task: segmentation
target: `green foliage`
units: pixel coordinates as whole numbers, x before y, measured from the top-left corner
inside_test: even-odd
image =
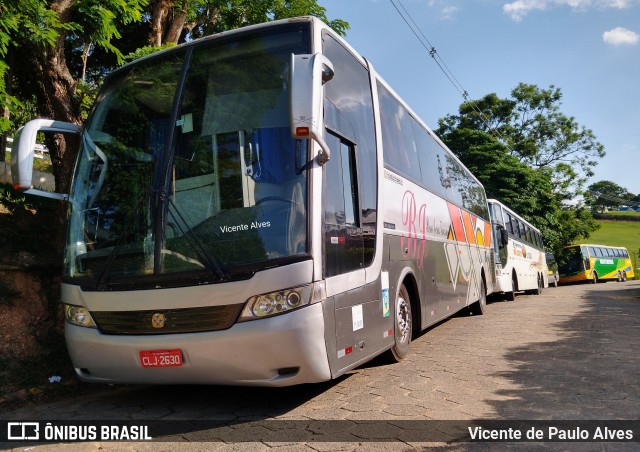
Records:
[[[76,87],[76,97],[78,98],[81,110],[82,118],[86,120],[97,95],[99,89],[95,84],[79,81]]]
[[[598,220],[617,221],[636,222],[640,222],[640,213],[633,211],[611,211],[604,213],[593,213],[594,219]]]
[[[629,221],[603,221],[601,220],[597,222],[600,228],[589,237],[589,243],[626,247],[634,259],[636,265],[640,265],[640,263],[636,260],[638,256],[633,256],[634,253],[638,253],[638,249],[640,245],[640,226],[637,222]]]
[[[496,94],[489,94],[481,99],[464,102],[459,109],[459,115],[449,115],[440,121],[440,133],[446,133],[454,129],[469,129],[483,131],[491,134],[508,149],[510,154],[524,164],[535,169],[544,169],[550,172],[554,186],[554,191],[564,199],[570,199],[580,194],[586,179],[593,175],[593,168],[599,159],[605,155],[604,146],[598,142],[592,131],[579,125],[574,117],[568,117],[560,111],[562,95],[561,90],[552,86],[547,89],[541,89],[537,86],[520,83],[511,93],[511,99],[500,99]]]
[[[579,177],[573,166],[563,161],[552,149],[559,140],[551,130],[562,122],[563,115],[559,112],[556,104],[561,97],[559,90],[540,90],[534,86],[521,84],[512,92],[514,99],[500,99],[494,94],[488,95],[478,101],[462,103],[459,116],[449,115],[440,121],[440,127],[437,132],[443,140],[484,185],[488,197],[498,199],[528,220],[542,231],[546,248],[554,253],[574,241],[584,238],[598,228],[589,210],[565,205],[564,201],[573,197]],[[545,115],[553,117],[548,121]]]
[[[163,44],[162,46],[146,46],[138,48],[137,50],[128,54],[124,56],[124,63],[139,59],[152,54],[156,52],[170,48],[176,46],[177,44],[173,42]]]
[[[148,4],[147,0],[83,0],[77,2],[74,17],[77,31],[84,43],[85,47],[95,45],[115,54],[118,62],[122,63],[124,58],[120,50],[113,45],[113,40],[121,37],[120,27],[142,19],[143,8]]]
[[[633,202],[634,194],[629,194],[628,190],[611,181],[605,180],[591,184],[588,188],[585,194],[585,202],[595,210],[599,209],[602,213],[608,208],[616,208],[624,204],[627,204]]]
[[[194,39],[211,34],[268,21],[301,16],[315,16],[326,23],[339,34],[344,36],[349,28],[349,23],[340,19],[330,20],[326,15],[326,9],[318,4],[317,0],[195,0],[187,3],[187,20],[190,37]]]
[[[39,206],[37,198],[28,197],[21,193],[14,190],[10,184],[0,184],[0,205],[4,206],[8,210],[12,212],[18,209],[34,209]]]

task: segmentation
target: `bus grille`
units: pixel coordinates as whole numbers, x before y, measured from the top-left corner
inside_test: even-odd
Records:
[[[137,335],[144,335],[200,332],[221,330],[230,328],[236,321],[243,307],[242,303],[231,305],[177,309],[165,309],[138,311],[92,311],[91,314],[99,330],[104,334]]]

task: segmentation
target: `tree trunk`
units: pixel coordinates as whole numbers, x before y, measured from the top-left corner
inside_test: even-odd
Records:
[[[167,27],[164,37],[164,43],[172,42],[177,44],[185,25],[186,21],[187,14],[186,9],[182,9],[184,10],[174,11],[173,16],[170,21]]]
[[[24,46],[23,50],[28,56],[28,60],[31,66],[35,87],[38,112],[42,117],[78,124],[82,123],[81,111],[79,101],[75,95],[76,83],[68,68],[64,51],[65,36],[63,31],[53,47],[45,44]],[[45,141],[50,153],[55,181],[56,192],[63,193],[69,193],[71,179],[77,153],[79,140],[75,137],[67,134],[46,134]],[[52,238],[57,246],[58,252],[62,252],[67,207],[65,203],[59,203],[57,210],[57,224],[52,225]],[[51,8],[57,12],[62,23],[68,23],[70,19],[70,8],[75,0],[59,0],[52,3]]]
[[[153,46],[161,46],[163,43],[163,38],[169,14],[173,6],[172,2],[169,0],[153,0],[151,11],[152,11],[151,24],[152,31],[149,40],[149,44]]]
[[[8,67],[4,74],[5,80],[5,91],[7,95],[11,95],[13,92],[12,78],[13,70],[12,72],[13,62],[13,52],[10,47],[6,56],[6,60]],[[8,134],[3,132],[0,136],[0,162],[6,162],[6,151]],[[7,120],[10,119],[10,111],[8,105],[5,105],[2,112],[2,117]]]
[[[24,50],[28,52],[36,81],[36,95],[39,113],[45,117],[77,124],[82,124],[80,105],[75,94],[76,82],[73,78],[68,68],[64,51],[65,34],[61,32],[54,47],[45,44],[28,46]],[[57,192],[67,193],[78,148],[69,146],[64,137],[59,135],[52,137],[48,137],[46,141],[51,155]],[[60,0],[52,3],[52,9],[58,13],[62,23],[67,23],[70,19],[70,10],[73,0]]]

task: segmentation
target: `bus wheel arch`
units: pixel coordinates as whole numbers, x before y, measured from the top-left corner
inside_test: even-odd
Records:
[[[386,355],[387,359],[392,362],[398,362],[405,358],[409,352],[411,342],[415,334],[420,331],[420,311],[418,301],[417,285],[413,276],[409,273],[401,280],[394,302],[394,344],[388,351]]]
[[[516,293],[518,288],[517,276],[515,272],[515,270],[513,270],[511,278],[512,285],[512,289],[510,292],[506,292],[505,295],[507,301],[514,301],[516,297]]]
[[[469,307],[470,313],[473,315],[482,315],[486,313],[487,295],[486,281],[484,269],[481,270],[480,287],[480,292],[479,299],[470,306]]]

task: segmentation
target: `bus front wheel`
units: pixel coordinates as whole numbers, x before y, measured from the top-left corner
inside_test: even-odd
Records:
[[[599,282],[598,275],[596,272],[593,272],[593,281],[592,279],[593,284],[597,284]]]
[[[412,330],[413,326],[412,315],[411,302],[409,294],[404,284],[400,288],[396,301],[395,308],[395,334],[394,332],[395,341],[394,345],[389,351],[388,356],[392,362],[398,362],[407,356],[412,338]]]

